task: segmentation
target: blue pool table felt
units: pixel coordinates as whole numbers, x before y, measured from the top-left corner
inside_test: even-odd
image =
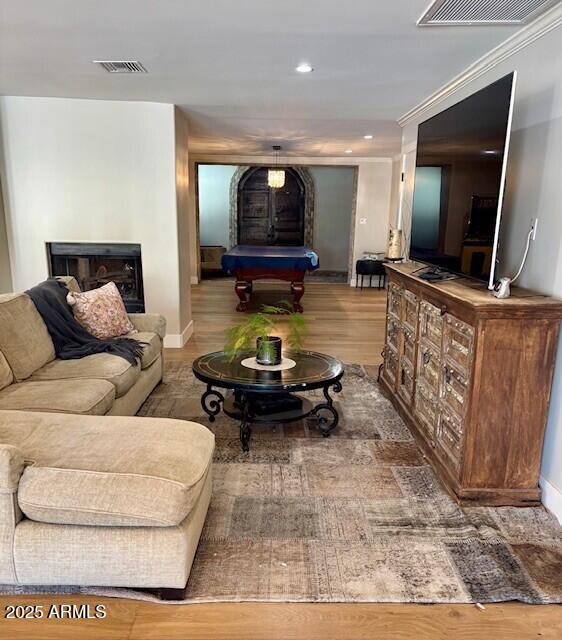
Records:
[[[221,262],[222,268],[227,271],[234,271],[241,268],[260,268],[295,269],[305,271],[311,271],[319,268],[319,262],[317,254],[305,246],[278,246],[237,245],[222,255]]]

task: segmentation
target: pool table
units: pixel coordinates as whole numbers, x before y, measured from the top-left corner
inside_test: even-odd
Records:
[[[300,302],[304,294],[304,279],[306,272],[318,269],[319,265],[318,255],[305,246],[273,246],[237,245],[222,255],[221,262],[222,268],[226,271],[233,273],[236,279],[235,291],[239,299],[237,311],[245,311],[254,280],[263,279],[277,279],[290,282],[293,299],[293,311],[302,312],[303,308]]]

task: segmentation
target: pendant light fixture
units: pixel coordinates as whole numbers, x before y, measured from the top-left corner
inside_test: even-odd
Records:
[[[281,149],[281,145],[273,145],[273,149],[275,154],[275,168],[270,168],[268,171],[268,186],[272,188],[282,188],[285,184],[285,170],[279,168],[279,153]]]

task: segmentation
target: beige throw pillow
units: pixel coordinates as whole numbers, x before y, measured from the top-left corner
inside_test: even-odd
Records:
[[[114,282],[110,282],[99,288],[84,292],[70,292],[67,297],[67,301],[72,308],[76,320],[90,333],[101,340],[124,335],[135,331],[133,326],[129,319],[121,296]]]

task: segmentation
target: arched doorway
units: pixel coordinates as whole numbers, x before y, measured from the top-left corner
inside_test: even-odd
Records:
[[[313,249],[314,220],[315,206],[315,184],[311,173],[305,166],[294,166],[290,168],[291,172],[297,175],[304,188],[304,244]],[[239,192],[239,186],[247,174],[259,168],[257,167],[240,166],[235,172],[231,179],[230,188],[230,227],[229,249],[238,243]]]
[[[289,246],[299,246],[304,244],[305,186],[297,172],[290,168],[285,169],[285,186],[273,189],[268,186],[268,167],[254,167],[246,171],[238,185],[238,206],[237,239],[238,244]]]

